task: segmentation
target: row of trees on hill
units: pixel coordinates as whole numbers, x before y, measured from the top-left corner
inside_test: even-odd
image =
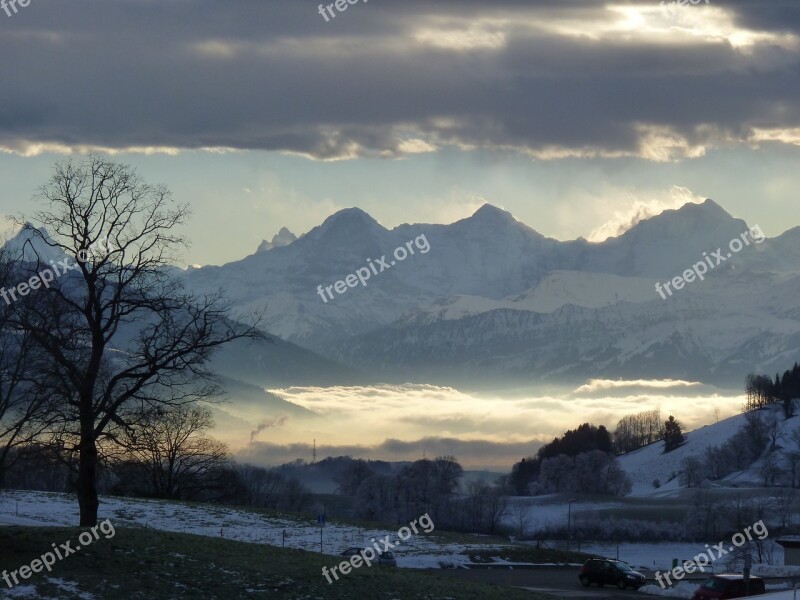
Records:
[[[397,473],[387,473],[378,462],[355,460],[337,476],[338,492],[354,499],[354,517],[365,520],[404,523],[426,513],[440,526],[452,529],[496,533],[502,516],[506,510],[505,489],[479,481],[471,481],[460,489],[463,468],[453,456],[442,456],[434,459],[422,459],[402,467]]]
[[[512,494],[519,495],[568,491],[616,494],[621,495],[630,491],[630,483],[624,474],[617,466],[613,451],[613,443],[612,436],[605,427],[584,423],[575,429],[566,431],[563,436],[557,437],[540,448],[535,456],[524,458],[513,466],[511,472],[504,480],[504,484]]]
[[[505,478],[505,484],[513,494],[521,495],[556,492],[579,492],[624,495],[630,492],[631,487],[629,479],[618,466],[615,455],[630,451],[663,439],[665,452],[671,452],[685,441],[680,423],[672,415],[665,421],[661,421],[660,410],[656,409],[624,417],[618,423],[612,436],[605,427],[585,423],[542,446],[535,456],[524,458],[513,465],[511,473]]]
[[[613,438],[614,448],[617,454],[621,454],[635,450],[641,447],[660,440],[664,438],[664,423],[661,417],[659,408],[623,417],[618,423],[613,432]]]
[[[783,376],[776,374],[774,380],[768,376],[751,374],[747,376],[745,384],[746,400],[744,411],[750,411],[779,403],[781,404],[786,420],[794,416],[795,404],[793,400],[800,398],[800,364],[796,363],[791,369],[784,372]]]

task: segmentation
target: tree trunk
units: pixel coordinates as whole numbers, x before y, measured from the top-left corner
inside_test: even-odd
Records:
[[[91,402],[90,409],[81,411],[81,436],[79,450],[79,469],[77,490],[80,512],[80,526],[85,527],[95,526],[97,522],[97,515],[99,504],[96,485],[96,475],[98,454],[94,436],[94,420],[91,414]]]

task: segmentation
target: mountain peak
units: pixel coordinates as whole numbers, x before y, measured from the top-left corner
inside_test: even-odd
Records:
[[[263,239],[257,250],[257,253],[266,251],[278,247],[287,246],[293,242],[298,238],[289,230],[284,225],[272,239],[272,242]]]
[[[669,209],[641,221],[619,237],[626,237],[640,235],[658,236],[663,233],[669,237],[689,235],[693,232],[701,235],[720,228],[725,230],[740,229],[745,226],[744,222],[732,216],[713,200],[709,198],[701,203],[689,202],[676,209]]]
[[[707,198],[703,203],[686,203],[675,212],[693,215],[702,214],[713,217],[734,218],[730,214],[711,198]]]
[[[361,209],[354,207],[340,210],[329,217],[321,224],[305,235],[311,239],[320,241],[324,239],[333,240],[338,240],[345,244],[348,240],[359,239],[365,234],[376,234],[387,231],[373,217]]]
[[[326,230],[333,226],[351,225],[356,226],[376,226],[381,227],[379,223],[370,215],[361,209],[356,207],[352,207],[338,211],[326,219],[320,227],[324,230]]]
[[[509,212],[488,203],[485,203],[474,213],[469,217],[460,220],[453,224],[460,227],[475,228],[488,231],[507,231],[512,230],[525,232],[526,235],[532,235],[537,238],[542,238],[543,236],[530,227],[519,221]]]
[[[512,214],[489,203],[485,203],[470,217],[471,219],[491,221],[499,221],[497,220],[517,222],[516,221]]]
[[[63,258],[63,253],[60,249],[49,244],[53,240],[45,228],[38,228],[29,222],[26,222],[15,235],[6,241],[3,247],[10,257],[14,259],[21,259],[27,261],[34,261],[38,259],[46,262]]]

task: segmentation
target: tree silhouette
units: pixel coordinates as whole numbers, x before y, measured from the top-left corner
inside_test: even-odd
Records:
[[[664,425],[665,453],[670,452],[680,446],[684,441],[684,437],[680,423],[671,414]]]

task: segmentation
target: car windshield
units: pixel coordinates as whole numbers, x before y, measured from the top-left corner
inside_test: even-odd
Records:
[[[701,587],[704,589],[715,591],[723,591],[726,586],[726,581],[712,577],[705,581]]]
[[[621,561],[618,561],[613,564],[620,570],[623,571],[631,571],[633,570],[631,566],[626,563]]]

